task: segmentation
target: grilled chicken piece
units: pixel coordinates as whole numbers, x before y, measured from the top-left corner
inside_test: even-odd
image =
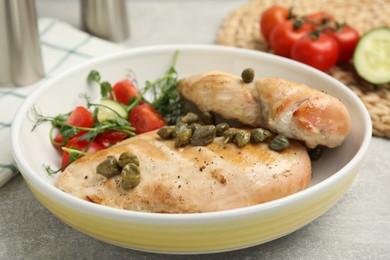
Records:
[[[181,95],[192,102],[201,109],[214,112],[228,119],[234,119],[252,126],[260,126],[294,139],[301,140],[310,148],[314,148],[320,144],[331,148],[341,145],[349,133],[350,129],[350,116],[345,106],[337,99],[329,95],[305,85],[295,83],[284,79],[272,78],[263,78],[247,84],[243,82],[241,78],[235,75],[218,71],[212,71],[203,74],[191,76],[180,81],[178,85],[178,89]]]
[[[260,105],[256,97],[257,96],[254,84],[245,84],[239,76],[218,71],[213,71],[208,73],[193,76],[180,81],[178,85],[179,92],[187,99],[191,101],[201,110],[205,110],[214,112],[223,116],[224,118],[238,120],[243,123],[252,126],[258,126],[261,124],[260,111]]]
[[[276,152],[269,149],[266,143],[258,144],[249,144],[241,149],[233,144],[224,144],[222,137],[217,137],[209,146],[193,146],[189,145],[181,148],[175,148],[173,140],[163,140],[153,131],[129,139],[113,147],[82,157],[70,165],[59,178],[57,184],[58,188],[79,198],[99,204],[122,209],[158,213],[193,213],[219,211],[249,206],[277,199],[297,192],[307,187],[311,180],[311,164],[306,150],[300,143],[292,141],[289,147],[281,152]],[[135,188],[128,190],[122,189],[120,175],[108,179],[96,173],[96,166],[109,155],[119,156],[123,151],[128,151],[136,155],[140,162],[141,181]]]

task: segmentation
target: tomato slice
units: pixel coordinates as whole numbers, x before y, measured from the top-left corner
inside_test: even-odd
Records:
[[[166,121],[162,115],[150,105],[146,103],[142,103],[132,109],[129,113],[129,120],[132,126],[136,127],[135,134],[139,134],[147,132],[158,129],[167,124]]]
[[[78,149],[76,150],[83,151],[89,153],[93,153],[103,149],[105,148],[97,142],[92,142],[89,146],[86,151],[83,150],[88,146],[88,144],[91,142],[84,140],[79,141],[79,136],[75,136],[70,139],[67,145],[64,147]],[[61,166],[63,171],[70,162],[70,156],[68,152],[64,151],[63,152],[62,157],[62,161]]]
[[[93,123],[94,123],[93,114],[86,108],[82,106],[77,106],[71,114],[66,121],[67,124],[75,126],[84,127],[92,127]]]
[[[94,118],[92,113],[86,108],[82,106],[77,106],[72,112],[69,116],[66,121],[66,123],[73,126],[89,128],[93,126],[94,122]],[[57,133],[57,134],[54,139],[55,143],[54,142],[54,146],[61,146],[65,145],[66,139],[60,134],[62,133]],[[87,132],[83,130],[82,130],[75,136],[80,136],[85,133]]]
[[[107,148],[124,140],[128,138],[129,137],[128,134],[122,132],[111,130],[113,131],[108,131],[97,135],[94,141],[96,142],[105,148]]]
[[[138,90],[134,84],[134,83],[129,80],[126,80],[128,79],[117,82],[112,89],[115,94],[117,102],[123,104],[127,106],[129,105],[129,101],[134,97],[138,95]]]
[[[54,138],[54,144],[53,142],[54,147],[59,148],[65,145],[66,141],[64,137],[59,133],[58,132]]]

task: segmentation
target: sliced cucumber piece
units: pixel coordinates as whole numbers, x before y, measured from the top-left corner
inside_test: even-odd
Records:
[[[101,106],[98,107],[97,114],[97,118],[99,122],[102,122],[110,120],[110,121],[115,120],[118,116],[127,120],[128,114],[125,108],[119,103],[110,99],[101,99],[100,104]]]
[[[360,76],[369,82],[376,84],[382,84],[390,82],[390,28],[376,28],[369,31],[362,36],[357,45],[354,52],[353,62],[357,72]]]

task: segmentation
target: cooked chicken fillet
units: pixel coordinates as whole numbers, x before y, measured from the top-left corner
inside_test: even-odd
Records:
[[[122,209],[159,213],[193,213],[217,211],[238,208],[257,204],[277,199],[297,192],[307,187],[311,180],[311,164],[306,150],[299,142],[291,141],[289,148],[281,152],[271,151],[266,144],[249,144],[241,149],[233,144],[224,144],[221,136],[217,138],[207,146],[193,146],[189,145],[181,148],[175,148],[173,140],[163,140],[154,132],[138,135],[110,148],[82,157],[70,165],[59,178],[57,184],[58,188],[79,198],[99,204]],[[121,185],[120,175],[108,179],[96,173],[96,166],[109,155],[119,156],[123,151],[129,151],[137,156],[140,162],[141,181],[134,189],[124,190]]]
[[[179,81],[178,90],[186,99],[191,101],[201,109],[214,112],[228,119],[234,119],[248,125],[264,127],[293,139],[302,140],[310,149],[320,145],[332,148],[341,145],[349,133],[350,129],[350,116],[345,106],[336,98],[305,85],[295,83],[284,79],[272,78],[263,78],[248,84],[244,83],[241,78],[235,75],[218,71],[213,71],[189,77]]]

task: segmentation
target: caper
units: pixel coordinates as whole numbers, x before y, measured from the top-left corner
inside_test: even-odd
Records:
[[[199,118],[199,116],[197,114],[190,112],[189,111],[186,115],[181,118],[181,122],[185,123],[190,124],[198,122]]]
[[[202,126],[201,125],[197,123],[193,123],[187,126],[187,128],[191,129],[193,131],[194,131],[198,128]]]
[[[257,143],[262,142],[268,138],[272,137],[272,133],[268,130],[261,128],[256,128],[251,131],[251,140],[253,143]]]
[[[286,149],[289,145],[289,141],[288,140],[285,136],[281,135],[277,135],[277,136],[273,138],[269,144],[269,146],[272,150],[279,151]]]
[[[138,166],[140,165],[139,161],[136,155],[133,154],[129,152],[123,152],[120,156],[118,160],[118,164],[120,167],[124,167],[125,165],[129,163],[133,163],[137,165]]]
[[[190,143],[193,145],[198,146],[204,146],[209,144],[212,143],[215,137],[216,133],[216,127],[213,125],[205,125],[207,126],[202,126],[195,129],[192,135]]]
[[[242,147],[248,144],[250,140],[250,133],[244,130],[238,130],[234,137],[234,142],[238,147]]]
[[[230,129],[226,130],[223,134],[224,139],[224,143],[229,143],[233,142],[235,136],[237,132],[237,130],[233,129]]]
[[[223,133],[227,130],[229,129],[229,124],[225,123],[220,123],[216,125],[216,135],[219,136],[223,136]]]
[[[182,122],[178,122],[173,128],[172,135],[175,139],[177,137],[177,133],[186,129],[188,129],[188,125],[187,124]]]
[[[180,131],[177,131],[175,139],[175,145],[176,147],[180,147],[190,143],[190,141],[192,134],[192,130],[188,128],[182,128],[184,129],[180,129]]]
[[[138,167],[135,163],[128,163],[123,167],[121,172],[122,184],[122,188],[126,190],[136,187],[140,182],[141,177],[139,168]]]
[[[169,126],[164,126],[160,128],[157,132],[158,135],[163,139],[167,140],[173,137],[173,128]]]
[[[205,125],[214,125],[215,123],[215,117],[211,112],[207,111],[202,111],[201,117],[202,121]]]
[[[108,156],[107,158],[98,164],[96,169],[96,173],[106,177],[109,178],[116,175],[120,174],[120,168],[116,159],[115,156]]]
[[[244,69],[241,75],[242,79],[245,83],[250,83],[252,82],[254,78],[254,74],[255,74],[253,69],[251,68],[248,68]]]
[[[309,150],[308,153],[311,160],[318,160],[322,155],[324,151],[324,147],[320,146],[315,147],[317,148],[311,149]]]

